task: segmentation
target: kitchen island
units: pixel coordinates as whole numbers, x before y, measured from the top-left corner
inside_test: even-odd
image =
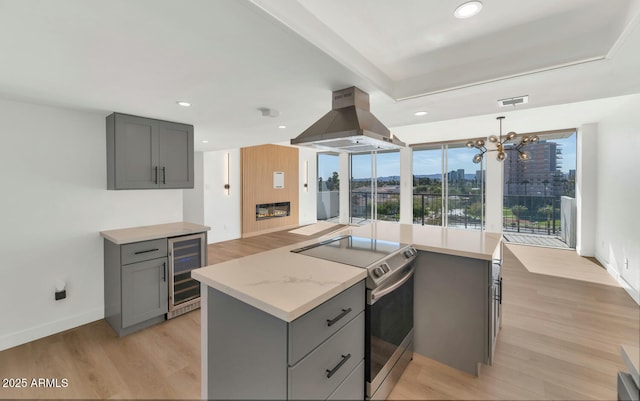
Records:
[[[286,343],[297,321],[333,302],[336,297],[345,297],[348,293],[364,299],[364,288],[359,284],[367,276],[363,269],[309,257],[291,252],[291,250],[340,235],[348,235],[411,244],[424,255],[437,254],[477,262],[483,271],[479,275],[485,277],[501,243],[501,234],[399,224],[387,222],[377,222],[364,226],[348,227],[321,238],[206,267],[193,271],[193,276],[203,284],[202,341],[202,398],[303,398],[307,393],[294,393],[290,381],[300,371],[297,360],[291,356],[291,344]],[[276,376],[261,383],[280,383],[269,388],[279,388],[273,394],[265,392],[265,387],[249,378],[250,372],[243,374],[245,382],[232,382],[228,376],[220,380],[221,371],[232,365],[251,365],[255,363],[273,368],[261,372]],[[354,391],[341,391],[359,381],[362,388],[362,375],[359,364],[343,368],[344,380],[337,388],[325,389],[316,394],[322,398],[352,398]],[[362,305],[352,307],[353,313],[343,320],[343,327],[321,340],[327,342],[342,332],[359,333]],[[254,360],[247,363],[242,359],[250,358],[250,353],[234,359],[232,354],[223,352],[226,344],[220,344],[221,339],[236,343],[228,346],[241,349],[237,339],[242,333],[245,350],[252,349]],[[416,315],[416,352],[420,352],[423,343],[429,343],[429,338],[420,338],[420,322],[429,315],[420,316],[422,304],[428,300],[417,296],[415,301]],[[251,316],[236,327],[245,327],[241,332],[219,328],[237,324],[237,318],[241,315]],[[416,294],[420,294],[420,272],[428,270],[419,265],[416,271]],[[483,280],[480,291],[485,295],[485,304],[488,314],[489,290]],[[281,350],[283,355],[266,354],[267,348]],[[354,354],[351,359],[355,364],[360,356]],[[238,391],[224,391],[226,386],[233,387]],[[321,341],[319,349],[326,343]],[[488,322],[483,327],[488,330]]]

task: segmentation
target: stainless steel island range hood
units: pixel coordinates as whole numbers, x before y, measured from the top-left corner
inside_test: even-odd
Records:
[[[316,148],[336,151],[357,152],[365,152],[381,150],[396,149],[407,146],[403,142],[393,136],[387,128],[370,112],[369,95],[355,86],[333,92],[332,110],[291,141],[291,145],[311,146]]]

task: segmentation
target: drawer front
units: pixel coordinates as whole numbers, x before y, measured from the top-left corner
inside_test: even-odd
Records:
[[[364,311],[363,311],[324,343],[288,370],[289,380],[288,399],[325,399],[335,391],[337,387],[341,384],[364,358]]]
[[[121,261],[122,265],[125,265],[142,261],[154,259],[167,256],[167,239],[165,238],[160,239],[126,244],[121,246]]]
[[[361,361],[360,363],[342,383],[338,387],[328,398],[328,400],[365,400],[365,376],[364,378],[365,370],[364,361]]]
[[[343,327],[364,309],[365,299],[365,291],[364,280],[348,289],[322,304],[290,323],[289,328],[289,365],[292,366],[330,336]]]

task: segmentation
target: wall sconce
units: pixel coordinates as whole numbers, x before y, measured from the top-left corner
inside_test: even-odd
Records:
[[[309,172],[308,160],[305,160],[304,178],[304,182],[303,185],[306,193],[307,191],[308,193]]]
[[[228,151],[226,154],[225,152],[224,169],[224,191],[226,196],[230,196],[230,154]]]

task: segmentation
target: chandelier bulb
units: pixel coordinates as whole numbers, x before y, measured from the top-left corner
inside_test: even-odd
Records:
[[[473,148],[475,146],[475,142],[471,140],[469,140],[466,144],[467,147],[469,148]]]
[[[539,137],[535,135],[534,134],[531,138],[530,136],[530,142],[533,143],[538,143],[539,141]]]
[[[483,158],[483,155],[481,153],[477,153],[479,154],[474,155],[473,160],[473,162],[477,164],[481,162]]]
[[[515,137],[516,137],[517,134],[514,132],[512,131],[508,133],[506,137],[507,137],[507,140],[511,140]]]
[[[520,152],[519,157],[520,160],[525,161],[530,160],[530,157],[528,153],[524,152]]]
[[[506,159],[507,155],[504,151],[500,151],[499,153],[498,151],[497,157],[496,157],[498,161],[504,161]]]
[[[482,139],[477,139],[475,143],[475,146],[479,148],[485,145],[485,141]]]
[[[492,136],[489,136],[488,140],[490,141],[488,142],[494,143],[498,142],[498,137],[494,135],[490,135]]]

